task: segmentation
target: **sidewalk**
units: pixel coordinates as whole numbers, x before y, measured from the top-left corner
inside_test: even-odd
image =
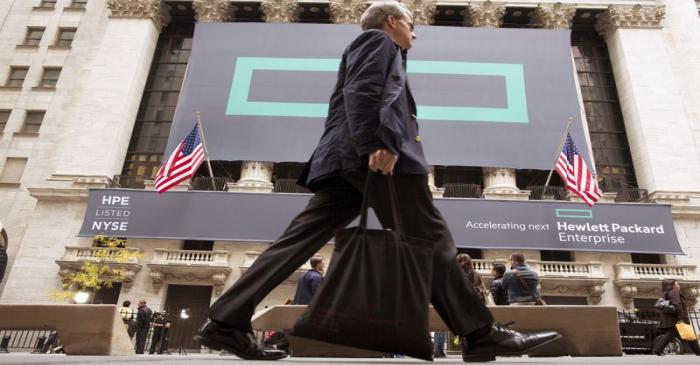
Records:
[[[288,358],[274,362],[270,361],[245,361],[232,356],[222,356],[214,354],[164,355],[159,356],[151,355],[141,355],[124,357],[90,356],[40,355],[25,353],[13,353],[9,354],[0,354],[0,364],[30,364],[34,365],[43,364],[75,364],[85,365],[96,364],[155,365],[177,364],[175,365],[195,364],[200,365],[253,364],[307,365],[337,364],[341,365],[370,364],[374,365],[389,364],[431,364],[428,362],[409,358],[403,359],[361,359],[339,358]],[[502,357],[488,364],[576,364],[585,365],[589,364],[618,365],[657,365],[662,361],[671,361],[675,365],[696,365],[700,363],[700,358],[693,355],[680,355],[660,357],[648,355],[632,355],[620,357],[566,357],[548,358]],[[449,356],[448,358],[438,359],[433,363],[440,364],[463,364],[460,356]]]

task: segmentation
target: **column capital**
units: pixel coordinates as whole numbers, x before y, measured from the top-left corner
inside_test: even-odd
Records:
[[[499,3],[494,3],[488,0],[478,5],[474,4],[469,4],[467,7],[464,18],[466,25],[474,27],[489,28],[498,28],[502,25],[504,16],[506,12],[506,5]]]
[[[263,17],[265,22],[274,23],[291,23],[298,20],[299,15],[298,0],[263,0],[260,5],[260,8],[264,15]]]
[[[338,24],[358,24],[361,16],[370,4],[364,1],[366,0],[330,0],[329,4],[331,19],[332,22]]]
[[[576,9],[574,5],[565,5],[559,2],[558,3],[542,5],[541,3],[530,15],[531,19],[531,23],[540,28],[549,29],[570,29],[575,15]]]
[[[638,4],[633,6],[609,6],[607,10],[598,16],[598,21],[596,25],[596,30],[603,35],[609,34],[621,28],[661,28],[661,22],[664,18],[665,14],[665,6],[642,6]]]
[[[200,23],[225,22],[231,22],[234,18],[233,4],[228,0],[193,0],[192,6],[195,11],[195,20]]]
[[[171,20],[169,13],[169,6],[165,4],[162,0],[107,0],[106,4],[110,11],[110,18],[138,18],[151,19],[159,31],[163,29]]]
[[[435,14],[437,9],[437,5],[436,0],[403,0],[402,2],[411,12],[413,16],[413,23],[416,25],[429,25],[433,23]]]

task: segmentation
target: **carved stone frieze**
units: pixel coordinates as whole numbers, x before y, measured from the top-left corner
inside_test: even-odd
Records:
[[[359,23],[361,15],[362,15],[369,5],[369,3],[363,0],[330,0],[329,4],[331,20],[333,23],[340,24],[354,24]]]
[[[228,0],[193,0],[192,6],[195,11],[195,18],[197,22],[201,23],[224,22],[229,22],[234,20],[234,12],[232,3]]]
[[[540,4],[530,15],[532,24],[540,28],[549,29],[570,29],[575,15],[576,10],[575,6],[569,5],[565,5],[559,2],[552,4]]]
[[[437,10],[437,5],[436,0],[405,0],[401,2],[412,12],[413,18],[413,23],[416,25],[429,25],[433,23],[435,14]]]
[[[489,0],[488,0],[480,4],[469,4],[465,13],[465,25],[474,27],[491,28],[497,28],[501,26],[503,22],[503,18],[506,12],[506,6],[500,3],[496,4]]]
[[[664,18],[665,14],[665,6],[642,6],[638,4],[633,6],[616,6],[612,5],[598,17],[598,21],[596,25],[596,30],[603,35],[609,34],[620,28],[661,28],[661,22]]]
[[[110,11],[110,18],[144,18],[151,19],[159,30],[166,26],[170,22],[169,7],[161,0],[107,0],[107,5]]]
[[[276,23],[292,23],[299,19],[299,9],[297,0],[263,0],[260,5],[260,8],[264,15],[263,17],[265,22]]]

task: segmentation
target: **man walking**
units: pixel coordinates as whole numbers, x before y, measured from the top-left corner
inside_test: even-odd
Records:
[[[299,279],[296,291],[295,296],[292,302],[293,305],[307,305],[310,303],[313,296],[318,290],[323,280],[324,263],[322,258],[311,258],[310,263],[312,269],[308,271]]]
[[[140,299],[137,306],[136,325],[136,354],[144,354],[145,345],[150,326],[151,321],[152,317],[152,310],[147,307],[147,303],[144,299]]]
[[[463,360],[468,361],[491,361],[498,355],[512,355],[525,353],[558,337],[557,332],[544,332],[526,335],[495,325],[493,318],[463,274],[455,259],[457,251],[445,222],[433,204],[428,184],[428,166],[424,156],[416,116],[416,105],[407,82],[406,55],[415,40],[411,13],[400,3],[391,0],[372,3],[359,20],[363,31],[345,50],[342,57],[335,89],[331,96],[324,132],[298,183],[315,192],[304,211],[294,218],[281,237],[265,251],[239,280],[212,305],[209,313],[210,321],[204,325],[195,339],[205,346],[216,350],[225,349],[244,359],[271,360],[286,357],[285,352],[260,349],[255,343],[250,322],[256,306],[264,297],[331,239],[335,231],[345,227],[359,215],[367,173],[380,171],[382,175],[372,179],[370,204],[384,227],[394,227],[388,190],[390,182],[397,193],[400,217],[407,235],[435,242],[431,299],[433,305],[453,333],[463,336]]]

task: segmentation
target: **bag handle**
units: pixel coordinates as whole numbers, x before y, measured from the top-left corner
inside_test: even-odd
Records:
[[[391,175],[385,177],[388,184],[389,197],[394,225],[394,230],[398,233],[400,237],[404,237],[404,232],[398,212],[398,202],[397,195]],[[374,179],[381,177],[378,172],[367,171],[368,173],[363,194],[363,199],[361,209],[360,227],[366,230],[367,228],[367,219],[369,206],[370,182],[373,178],[372,177],[373,175],[377,176]]]
[[[518,279],[523,286],[530,294],[533,298],[534,299],[540,298],[534,294],[536,293],[529,287],[529,286],[526,282],[520,275],[520,273],[516,271],[514,274]]]

